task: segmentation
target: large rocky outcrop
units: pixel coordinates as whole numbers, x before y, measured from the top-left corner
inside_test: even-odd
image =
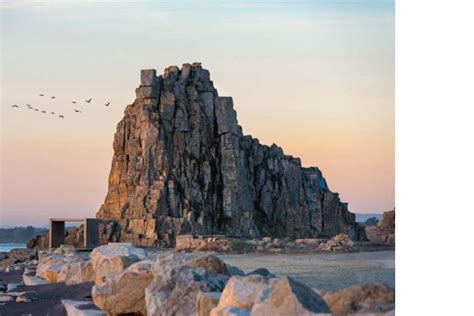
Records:
[[[172,244],[176,236],[182,234],[223,234],[246,237],[268,235],[298,238],[335,235],[344,233],[356,239],[360,237],[354,214],[349,212],[347,204],[341,202],[337,193],[331,192],[320,170],[314,167],[302,168],[300,159],[285,155],[282,149],[274,144],[270,146],[260,144],[258,139],[243,134],[242,129],[238,124],[232,98],[219,96],[211,80],[209,71],[201,67],[200,63],[182,65],[181,69],[175,66],[166,68],[163,75],[157,76],[155,70],[141,70],[141,85],[137,88],[135,101],[125,109],[125,116],[118,124],[113,145],[114,151],[107,195],[97,214],[98,218],[109,221],[101,226],[101,242],[112,241],[132,242],[139,245],[151,246],[161,242]]]

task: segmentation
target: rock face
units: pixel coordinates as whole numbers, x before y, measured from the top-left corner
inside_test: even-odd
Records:
[[[314,167],[302,168],[300,159],[285,155],[280,147],[263,145],[255,138],[243,134],[242,129],[238,124],[232,98],[219,96],[211,80],[209,71],[202,68],[200,63],[182,65],[181,69],[175,66],[166,68],[163,75],[157,76],[155,70],[141,70],[141,85],[137,88],[135,101],[126,107],[124,117],[118,124],[113,145],[114,151],[107,195],[96,217],[109,222],[102,226],[101,242],[114,241],[131,242],[144,246],[152,246],[158,243],[173,244],[177,235],[188,234],[223,234],[240,237],[275,236],[297,238],[325,236],[329,237],[342,233],[348,234],[353,239],[358,237],[354,214],[349,212],[347,204],[340,201],[338,193],[331,192],[320,170]]]

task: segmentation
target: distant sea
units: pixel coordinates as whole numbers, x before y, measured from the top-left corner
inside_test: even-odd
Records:
[[[11,250],[11,249],[18,248],[26,248],[26,243],[0,243],[0,252],[7,252]]]

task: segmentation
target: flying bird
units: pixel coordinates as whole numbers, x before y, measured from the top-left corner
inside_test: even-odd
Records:
[[[35,111],[39,111],[39,109],[34,109]]]
[[[87,103],[90,103],[92,99],[93,98],[90,98],[84,101]]]
[[[52,115],[56,114],[54,113],[56,112],[51,112]]]
[[[75,109],[73,110],[78,113],[83,113],[79,110]]]
[[[76,104],[76,101],[72,101],[73,104]]]
[[[51,96],[51,99],[55,99],[55,96]]]
[[[39,96],[44,96],[44,94],[39,94]]]
[[[46,111],[41,111],[42,113],[46,113]]]
[[[59,115],[59,118],[64,119],[64,116],[63,115]]]
[[[16,105],[12,105],[12,108],[18,108],[19,106],[15,104]]]
[[[27,107],[31,107],[31,105],[30,104],[26,104]]]
[[[107,106],[107,108],[110,104],[110,102],[106,103],[105,102],[105,106]]]

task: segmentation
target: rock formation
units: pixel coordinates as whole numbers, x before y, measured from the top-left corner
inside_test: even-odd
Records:
[[[211,80],[209,71],[202,68],[200,63],[182,65],[181,69],[175,66],[166,68],[163,75],[156,76],[156,70],[141,70],[141,85],[136,90],[136,100],[126,107],[124,117],[118,124],[113,144],[114,151],[107,195],[96,217],[109,222],[101,226],[101,241],[124,241],[146,246],[153,246],[160,242],[172,244],[178,234],[224,234],[237,237],[280,236],[299,238],[325,236],[330,237],[344,232],[354,239],[361,239],[361,233],[356,224],[354,214],[349,212],[347,204],[340,201],[338,193],[331,192],[320,170],[314,167],[302,168],[300,159],[285,155],[282,149],[276,145],[268,146],[260,144],[258,139],[243,134],[242,129],[238,124],[232,98],[219,96]]]
[[[383,213],[383,217],[376,225],[366,226],[365,228],[367,237],[370,241],[386,243],[394,245],[395,243],[395,208],[394,210]]]

